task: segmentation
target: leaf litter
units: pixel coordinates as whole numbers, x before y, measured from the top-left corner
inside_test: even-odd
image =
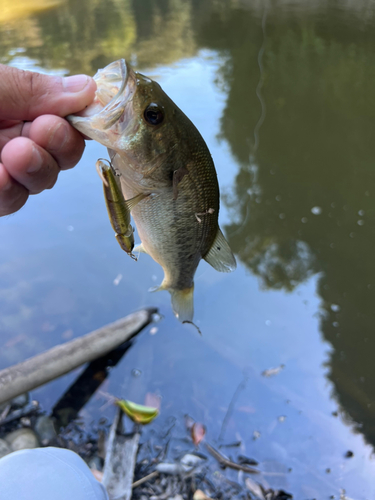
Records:
[[[134,470],[131,500],[285,500],[293,498],[290,494],[280,490],[272,490],[263,479],[268,474],[255,467],[259,464],[254,459],[239,455],[235,461],[228,458],[215,447],[206,441],[206,426],[186,415],[184,423],[170,418],[167,429],[151,425],[141,438]],[[77,418],[59,431],[56,441],[46,444],[69,449],[79,454],[88,464],[96,478],[100,481],[103,477],[103,468],[108,450],[106,446],[110,425],[106,419],[101,419],[97,427],[87,432],[81,419]],[[6,407],[0,427],[0,438],[13,430],[23,426],[22,417],[30,416],[28,425],[33,428],[38,417],[45,413],[35,401],[20,410]],[[142,432],[139,419],[151,417],[150,409],[141,405],[127,404],[127,409],[135,422],[133,432]],[[160,409],[160,398],[150,392],[145,399],[146,405],[152,406],[154,411]],[[233,473],[227,473],[228,469],[238,472],[237,481],[233,480]],[[111,405],[118,399],[108,395]]]

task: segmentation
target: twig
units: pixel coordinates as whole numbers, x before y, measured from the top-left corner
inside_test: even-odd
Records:
[[[240,393],[246,386],[248,380],[248,376],[246,376],[241,382],[238,386],[231,400],[226,413],[225,417],[224,417],[218,441],[222,441],[223,437],[227,424],[232,413],[234,408],[234,406]]]
[[[34,389],[46,383],[71,371],[85,363],[93,360],[109,352],[134,336],[152,321],[152,316],[157,310],[153,308],[149,308],[134,313],[118,321],[79,338],[55,347],[47,351],[14,366],[0,371],[0,404],[8,401],[19,395]]]
[[[11,408],[11,404],[8,404],[4,409],[0,415],[0,425],[6,418],[9,413],[9,412]]]
[[[206,447],[209,452],[222,466],[230,468],[236,470],[238,470],[249,473],[254,474],[260,473],[260,471],[254,468],[248,466],[235,463],[228,459],[224,456],[218,451],[206,442]]]
[[[220,448],[238,447],[240,447],[242,443],[242,441],[234,441],[236,442],[225,444],[220,444],[219,447]]]
[[[133,489],[153,478],[157,476],[160,473],[157,471],[153,471],[153,472],[142,478],[136,481],[132,484],[132,487]]]
[[[21,418],[29,415],[35,412],[39,409],[39,403],[36,401],[32,401],[31,404],[23,408],[13,411],[9,414],[0,422],[0,426],[5,425],[16,420],[21,419]]]

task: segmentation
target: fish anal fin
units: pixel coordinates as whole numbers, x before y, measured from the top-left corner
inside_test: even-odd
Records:
[[[181,290],[169,290],[171,294],[171,299],[173,311],[176,316],[182,323],[187,322],[192,322],[194,313],[194,303],[193,299],[194,285],[192,287]]]
[[[204,256],[204,260],[210,264],[213,268],[220,272],[231,272],[235,270],[237,266],[235,258],[229,246],[229,245],[219,227],[217,233],[217,234],[213,243],[208,253]]]
[[[148,291],[150,292],[154,292],[163,291],[168,289],[168,284],[164,278],[162,282],[160,285],[159,285],[151,287]]]

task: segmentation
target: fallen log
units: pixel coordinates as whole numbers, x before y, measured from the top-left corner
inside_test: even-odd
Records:
[[[148,308],[133,313],[119,320],[86,335],[55,347],[23,362],[0,371],[0,404],[8,401],[19,395],[34,389],[71,371],[84,364],[104,355],[133,337],[152,321],[152,315],[158,311],[154,308]]]

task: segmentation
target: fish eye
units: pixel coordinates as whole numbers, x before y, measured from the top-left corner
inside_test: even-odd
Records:
[[[146,108],[144,112],[144,117],[146,121],[152,125],[157,125],[161,123],[163,121],[164,117],[164,111],[162,107],[156,103],[150,103]]]

